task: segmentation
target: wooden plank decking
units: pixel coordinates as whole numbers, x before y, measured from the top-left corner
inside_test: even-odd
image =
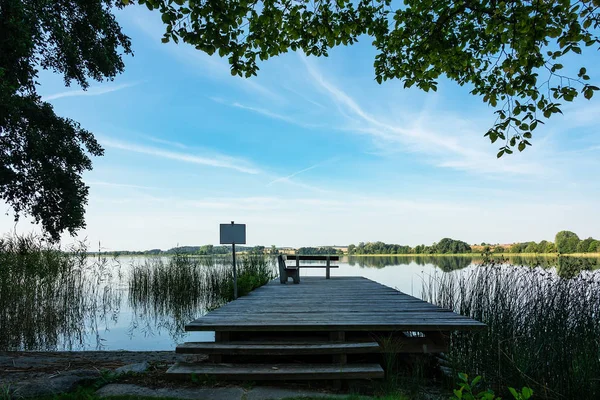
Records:
[[[186,325],[186,331],[328,331],[359,331],[378,332],[393,331],[446,332],[456,330],[468,330],[484,328],[485,324],[452,312],[362,277],[333,277],[328,280],[318,277],[303,277],[300,285],[283,285],[277,280],[255,290],[248,295],[227,304]]]
[[[187,376],[191,374],[214,377],[218,379],[255,380],[380,379],[385,375],[380,363],[382,354],[434,353],[446,351],[451,330],[469,330],[486,327],[482,323],[428,303],[365,278],[357,277],[334,277],[330,279],[319,277],[303,277],[300,284],[281,284],[276,280],[195,320],[186,326],[186,331],[215,331],[215,342],[192,342],[179,345],[176,352],[184,354],[208,354],[209,363],[177,363],[168,370],[169,374]]]
[[[195,364],[180,363],[169,369],[169,374],[187,376],[194,374],[202,376],[209,376],[223,380],[305,380],[358,379],[378,379],[383,378],[384,372],[380,366],[375,364],[334,365],[314,364],[271,364],[267,365],[261,364],[224,364],[199,366]]]

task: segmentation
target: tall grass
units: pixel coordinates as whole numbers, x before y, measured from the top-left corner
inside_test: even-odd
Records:
[[[142,331],[146,334],[165,327],[176,341],[184,333],[184,325],[208,309],[215,308],[232,299],[233,290],[231,261],[223,257],[185,257],[177,254],[173,257],[147,259],[143,265],[132,265],[129,276],[122,273],[120,260],[101,257],[89,257],[84,243],[65,249],[55,246],[36,235],[23,236],[12,235],[0,238],[0,350],[77,350],[92,347],[104,349],[103,332],[113,327],[122,316],[123,296],[129,291],[129,304],[133,309],[130,334]],[[238,260],[238,293],[243,295],[274,278],[274,265],[270,259],[260,255],[246,255]],[[128,278],[128,287],[120,285],[124,275]]]
[[[88,262],[85,245],[79,244],[64,251],[35,235],[12,235],[0,238],[0,350],[47,350],[80,348],[84,346],[91,326],[101,324],[106,315],[110,313],[115,302],[114,293],[101,284],[106,278],[106,260],[97,260],[91,266]]]
[[[160,320],[162,326],[168,329],[172,337],[177,340],[184,330],[184,325],[208,310],[216,308],[233,299],[233,272],[231,261],[226,257],[191,257],[180,255],[166,258],[159,257],[146,260],[143,265],[134,266],[131,272],[129,283],[129,303],[136,314],[150,316],[155,320]],[[238,295],[242,296],[270,281],[275,275],[274,263],[271,259],[263,255],[250,254],[241,256],[237,261],[238,281]]]
[[[496,265],[478,267],[466,272],[437,276],[425,285],[423,295],[424,299],[486,323],[488,328],[480,332],[452,333],[448,358],[455,371],[465,372],[473,376],[482,375],[488,382],[499,388],[510,385],[516,387],[528,386],[533,388],[537,398],[600,398],[600,279],[600,275],[587,271],[579,272],[563,264],[559,275],[553,270]]]

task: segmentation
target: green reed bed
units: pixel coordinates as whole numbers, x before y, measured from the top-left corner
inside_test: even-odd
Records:
[[[168,258],[160,257],[148,260],[142,265],[133,267],[129,282],[129,300],[133,309],[158,318],[171,320],[176,326],[169,326],[172,333],[183,332],[183,326],[203,312],[217,307],[233,299],[233,272],[231,262],[223,257],[192,257],[177,255]],[[237,260],[238,280],[238,295],[242,296],[274,279],[274,265],[271,259],[263,255],[243,255]]]
[[[600,398],[600,275],[589,271],[557,275],[555,271],[538,268],[513,267],[504,265],[491,265],[474,268],[470,271],[433,277],[424,287],[424,299],[486,323],[488,329],[478,332],[452,333],[450,350],[447,357],[455,372],[465,372],[471,376],[482,375],[487,383],[498,388],[508,386],[518,387],[531,386],[538,398]]]
[[[112,302],[110,290],[103,290],[100,284],[105,277],[100,274],[94,274],[89,271],[103,271],[102,262],[95,263],[95,268],[88,264],[85,245],[79,245],[64,251],[35,235],[22,236],[12,235],[0,238],[0,328],[0,350],[53,350],[59,348],[71,349],[84,345],[87,329],[85,321],[99,325],[98,311],[102,309],[106,312]]]

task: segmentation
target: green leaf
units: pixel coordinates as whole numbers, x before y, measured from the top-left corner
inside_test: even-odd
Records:
[[[514,388],[510,387],[508,388],[510,392],[515,399],[519,400],[519,395],[518,393]]]
[[[501,158],[504,154],[505,151],[504,150],[500,150],[497,155],[497,158]]]
[[[464,382],[468,382],[468,375],[464,373],[460,372],[462,373],[458,373],[458,376],[460,380]]]
[[[533,395],[533,391],[531,388],[527,387],[523,387],[522,390],[522,397],[524,400],[528,400]]]
[[[462,399],[463,393],[462,395],[462,390],[454,389],[453,391],[455,396],[456,396],[457,399]]]
[[[477,385],[480,381],[482,377],[479,375],[476,377],[475,377],[471,383],[472,388],[473,387]]]
[[[526,148],[526,144],[524,142],[520,142],[518,146],[518,150],[521,152]]]

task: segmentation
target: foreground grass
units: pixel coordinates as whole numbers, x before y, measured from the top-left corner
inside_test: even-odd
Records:
[[[600,366],[600,277],[591,271],[559,271],[560,275],[538,268],[526,268],[499,266],[482,266],[466,274],[444,274],[433,279],[425,287],[424,298],[443,307],[452,309],[462,314],[486,323],[488,329],[478,332],[454,333],[451,337],[450,350],[447,355],[451,368],[456,372],[465,372],[472,376],[481,375],[495,390],[510,385],[516,387],[527,386],[533,388],[537,398],[571,398],[575,393],[581,398],[600,398],[600,381],[598,377]]]

